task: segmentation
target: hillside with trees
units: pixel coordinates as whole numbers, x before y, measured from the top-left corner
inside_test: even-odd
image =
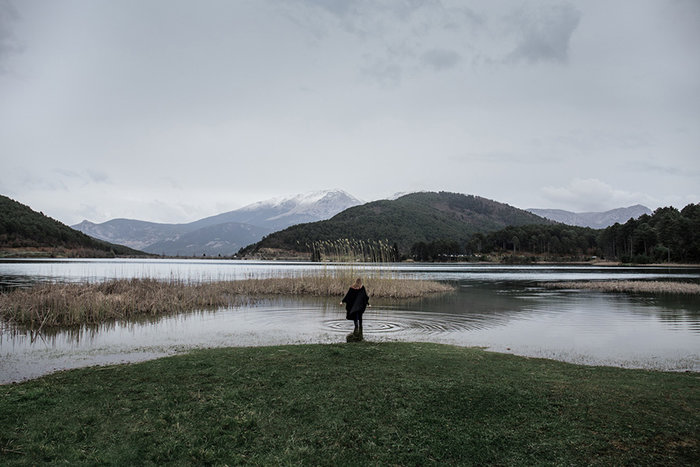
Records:
[[[444,240],[435,242],[414,244],[411,249],[411,258],[418,261],[448,261],[457,257],[471,260],[488,259],[485,255],[492,255],[499,258],[520,262],[538,260],[578,260],[597,255],[597,241],[598,231],[590,228],[576,227],[558,223],[556,224],[535,224],[519,226],[509,226],[503,229],[486,233],[476,233],[465,243]]]
[[[658,208],[652,215],[644,215],[636,219],[631,219],[624,224],[616,224],[603,230],[598,237],[598,245],[602,255],[609,258],[616,258],[624,262],[646,263],[651,262],[681,262],[700,263],[700,204],[689,204],[681,210],[671,207]]]
[[[636,219],[632,218],[623,224],[618,223],[601,230],[562,224],[513,226],[484,234],[476,233],[465,243],[443,240],[434,242],[413,244],[410,257],[416,260],[427,261],[446,261],[454,258],[483,259],[488,254],[501,260],[522,262],[542,260],[546,261],[585,260],[593,257],[626,263],[635,263],[639,264],[671,262],[680,263],[700,263],[700,204],[690,204],[681,210],[671,207],[659,208],[650,215],[645,214]]]
[[[259,242],[243,249],[238,253],[244,256],[273,257],[277,254],[292,254],[309,255],[318,260],[332,252],[331,256],[338,257],[358,255],[362,258],[396,258],[409,255],[412,245],[420,242],[453,241],[461,245],[466,244],[474,234],[498,230],[510,225],[550,224],[551,222],[526,211],[501,203],[476,196],[444,192],[425,192],[405,195],[395,200],[381,200],[350,208],[325,221],[297,225],[269,235]]]
[[[66,225],[5,196],[0,195],[0,256],[52,256],[89,257],[142,256],[146,254],[123,246],[109,243],[95,239],[71,228]]]
[[[557,261],[573,261],[586,260],[598,255],[597,240],[600,231],[590,228],[573,226],[562,224],[543,226],[539,225],[517,226],[510,226],[502,230],[474,236],[466,246],[466,252],[475,255],[496,253],[507,261],[513,257],[517,262],[532,260]],[[502,256],[507,253],[511,258]]]

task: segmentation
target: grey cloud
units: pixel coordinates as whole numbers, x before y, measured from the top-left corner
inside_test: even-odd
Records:
[[[580,151],[589,152],[608,151],[612,149],[634,150],[652,147],[654,143],[648,132],[628,130],[626,131],[616,130],[615,132],[606,130],[586,129],[569,130],[570,131],[555,138],[556,142],[565,146],[576,148]]]
[[[110,181],[109,177],[106,173],[96,170],[88,169],[87,174],[90,180],[94,183],[105,183]]]
[[[386,11],[379,11],[378,6],[370,2],[361,1],[355,2],[340,0],[297,0],[293,2],[282,0],[276,0],[277,4],[286,11],[287,16],[296,23],[302,26],[319,38],[323,37],[329,31],[334,29],[333,22],[346,31],[361,38],[382,32],[383,26],[380,16]]]
[[[30,189],[32,191],[47,192],[68,191],[68,187],[63,180],[58,177],[49,175],[36,174],[29,170],[24,170],[20,175],[15,186],[24,190]]]
[[[378,2],[371,0],[348,1],[344,0],[297,0],[296,4],[302,8],[291,16],[297,16],[299,24],[315,21],[312,12],[323,12],[325,17],[320,20],[335,19],[344,30],[359,37],[364,37],[403,30],[403,35],[426,35],[441,29],[450,30],[478,27],[484,23],[484,19],[471,9],[463,6],[447,6],[440,0],[405,0],[385,2]],[[290,3],[281,2],[286,6]]]
[[[71,184],[75,182],[79,183],[84,186],[92,183],[97,184],[110,182],[109,176],[104,172],[98,170],[90,169],[77,171],[58,168],[53,169],[51,178],[57,182],[62,189],[66,186],[66,183]]]
[[[346,1],[348,0],[297,0],[304,5],[313,8],[318,8],[338,17],[353,21],[363,16],[375,16],[378,14],[391,16],[401,19],[405,19],[412,15],[415,11],[427,5],[432,7],[435,2],[426,2],[423,0],[408,0],[389,2],[376,2],[372,0]]]
[[[13,4],[8,0],[0,0],[0,73],[5,71],[5,62],[8,56],[19,51],[20,48],[12,31],[13,23],[19,19],[19,16]]]
[[[402,68],[396,63],[375,59],[366,65],[362,70],[364,74],[377,81],[380,85],[389,87],[398,85],[401,81],[402,77]]]
[[[454,68],[460,62],[461,58],[460,54],[452,50],[446,49],[431,49],[423,54],[421,58],[422,62],[436,70],[444,70]]]
[[[571,209],[582,212],[604,210],[640,203],[651,205],[657,204],[653,198],[643,193],[626,191],[614,187],[598,179],[572,179],[567,186],[546,186],[541,189],[544,198],[550,201],[552,206],[567,206]]]
[[[675,177],[694,178],[700,176],[700,171],[696,169],[688,167],[683,167],[667,166],[643,161],[641,162],[637,162],[630,166],[629,164],[624,167],[626,169],[641,173],[656,174],[656,175],[661,174],[667,175]]]
[[[80,181],[84,182],[84,178],[76,171],[59,168],[54,168],[51,172],[51,178],[63,184],[63,181],[71,180]]]
[[[700,3],[696,0],[673,0],[668,4],[660,3],[661,12],[661,16],[672,25],[675,29],[674,33],[686,41],[686,46],[690,48],[695,48],[700,40],[700,28],[697,27],[700,20]]]
[[[460,7],[458,8],[446,8],[444,11],[444,23],[443,27],[446,29],[453,29],[457,30],[467,28],[465,27],[476,28],[483,26],[485,22],[485,18],[471,9],[466,7]]]
[[[537,153],[525,152],[509,152],[487,151],[485,152],[467,152],[462,155],[450,157],[449,160],[452,162],[470,164],[474,163],[505,166],[513,165],[552,164],[558,161],[556,156]]]
[[[570,41],[573,33],[579,25],[581,18],[581,12],[569,4],[556,4],[536,8],[520,9],[509,17],[509,21],[515,33],[518,37],[518,44],[508,57],[509,61],[519,61],[523,60],[531,63],[543,61],[563,63],[567,61]]]
[[[327,39],[326,33],[335,27],[359,39],[356,43],[357,47],[364,50],[363,63],[359,63],[358,70],[364,77],[373,80],[381,86],[396,86],[419,70],[442,71],[452,69],[465,59],[464,53],[469,54],[471,45],[466,42],[464,36],[475,35],[485,20],[472,10],[462,6],[449,5],[437,0],[399,0],[384,2],[377,2],[370,0],[360,0],[353,2],[334,0],[297,0],[293,2],[278,3],[284,9],[286,17],[312,35],[320,42]],[[447,48],[441,45],[448,40],[455,45]]]
[[[327,11],[337,16],[343,16],[347,15],[350,10],[352,3],[345,0],[304,0],[308,5],[313,7],[317,7]]]

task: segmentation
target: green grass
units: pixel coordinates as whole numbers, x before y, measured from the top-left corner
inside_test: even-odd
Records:
[[[136,364],[73,370],[14,385],[0,386],[0,464],[129,464],[400,465],[452,464],[473,465],[631,465],[698,465],[699,402],[698,375],[581,366],[436,344],[366,342],[357,344],[311,345],[258,348],[213,349]]]

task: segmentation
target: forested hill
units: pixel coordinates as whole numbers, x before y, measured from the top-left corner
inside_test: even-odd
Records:
[[[397,247],[400,254],[407,254],[415,243],[448,239],[463,243],[469,240],[472,234],[493,231],[512,225],[547,224],[552,222],[526,211],[501,203],[476,196],[444,192],[411,193],[394,200],[381,200],[350,208],[325,221],[297,225],[272,234],[260,241],[241,250],[242,256],[268,255],[276,250],[287,252],[311,252],[314,243],[344,240],[351,242],[382,242]]]
[[[146,253],[123,246],[109,243],[95,239],[71,228],[66,225],[5,196],[0,195],[0,256],[54,255],[67,256],[98,257],[119,256],[142,256]]]
[[[655,263],[700,263],[700,204],[690,204],[681,210],[671,207],[658,208],[652,215],[645,214],[636,219],[631,219],[623,224],[618,223],[601,230],[562,224],[513,226],[485,234],[476,234],[465,244],[447,241],[415,244],[411,250],[411,259],[422,261],[446,261],[464,258],[513,262],[552,261],[587,261],[593,256],[602,259],[638,264]]]

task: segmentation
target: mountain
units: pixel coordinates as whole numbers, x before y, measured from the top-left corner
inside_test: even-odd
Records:
[[[605,228],[618,223],[623,224],[630,219],[635,219],[645,214],[649,215],[653,212],[648,208],[642,205],[635,205],[628,207],[615,209],[603,212],[583,212],[579,213],[555,209],[526,209],[530,212],[542,217],[569,225],[599,229]]]
[[[381,200],[350,208],[324,221],[296,225],[269,235],[265,239],[242,250],[241,254],[251,256],[266,256],[276,251],[306,253],[314,242],[335,242],[340,240],[382,242],[397,245],[400,253],[406,253],[416,242],[430,242],[440,240],[452,240],[465,243],[472,234],[497,230],[509,225],[525,225],[551,222],[529,212],[501,203],[476,196],[444,192],[420,192],[402,196],[394,200]]]
[[[300,223],[316,221],[327,219],[349,207],[359,205],[361,201],[341,190],[326,190],[258,202],[239,209],[208,217],[190,223],[176,224],[158,223],[127,219],[115,219],[99,224],[84,221],[74,226],[77,230],[101,239],[138,248],[151,253],[172,256],[214,256],[218,255],[227,256],[234,254],[243,246],[259,241],[264,235]]]
[[[96,224],[86,220],[71,227],[93,237],[110,242],[130,246],[128,247],[144,250],[150,245],[154,243],[171,240],[175,240],[185,233],[189,231],[187,224],[164,224],[128,219],[114,219],[100,224]]]
[[[360,200],[341,190],[325,190],[281,198],[275,198],[255,203],[236,210],[209,217],[188,224],[198,228],[224,223],[233,222],[248,224],[267,229],[271,232],[297,224],[328,219],[334,215],[350,207],[362,204]]]
[[[93,238],[39,212],[34,211],[29,207],[0,194],[0,256],[15,255],[36,255],[43,256],[47,255],[68,256],[105,257],[118,255],[127,256],[142,256],[146,254],[123,246],[109,243]]]
[[[204,227],[185,233],[174,239],[159,241],[149,245],[148,250],[155,253],[159,251],[163,254],[178,256],[200,256],[204,253],[208,256],[228,256],[245,246],[260,239],[270,231],[248,224],[229,222]]]

